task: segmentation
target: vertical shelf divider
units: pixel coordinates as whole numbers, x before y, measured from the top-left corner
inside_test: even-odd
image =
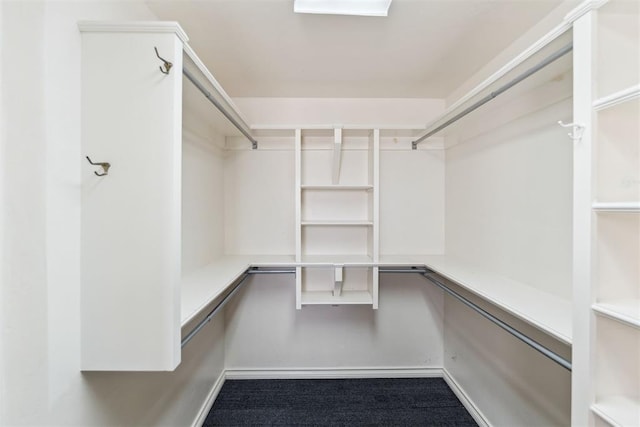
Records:
[[[339,185],[340,176],[340,172],[342,152],[342,128],[336,127],[334,130],[334,137],[333,156],[332,179],[332,185]]]

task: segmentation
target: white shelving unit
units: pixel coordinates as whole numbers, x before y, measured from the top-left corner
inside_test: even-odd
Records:
[[[188,37],[176,22],[80,22],[82,38],[82,152],[94,161],[111,163],[108,176],[95,176],[97,167],[85,163],[83,170],[82,209],[81,319],[82,324],[81,369],[88,371],[172,371],[180,364],[182,327],[194,319],[199,311],[215,300],[249,265],[246,258],[226,257],[182,279],[182,212],[186,196],[183,190],[183,137],[205,142],[207,132],[214,127],[219,135],[243,135],[182,74],[186,69],[245,131],[249,129],[231,100],[187,43]],[[154,48],[173,65],[169,73],[161,73],[158,66],[165,66],[155,55]],[[274,265],[293,260],[293,256],[269,258]],[[258,262],[260,257],[251,257],[251,262]]]
[[[576,76],[580,92],[589,96],[583,104],[576,104],[574,119],[585,125],[585,137],[577,143],[576,179],[580,182],[580,204],[575,206],[577,245],[584,244],[583,260],[573,266],[578,277],[584,277],[584,289],[579,289],[589,301],[589,312],[580,309],[583,322],[576,323],[577,334],[585,339],[573,351],[581,356],[577,362],[581,371],[573,374],[583,376],[582,384],[574,383],[577,393],[590,409],[590,415],[574,405],[574,419],[592,425],[631,426],[640,424],[640,295],[640,62],[640,3],[614,0],[580,18],[574,31],[579,52]],[[583,202],[591,198],[588,214]]]
[[[380,131],[376,129],[349,128],[321,126],[315,129],[296,129],[295,153],[296,168],[296,261],[302,264],[297,268],[296,283],[296,305],[299,310],[304,305],[366,304],[378,308],[378,267],[373,265],[378,261],[378,173]]]

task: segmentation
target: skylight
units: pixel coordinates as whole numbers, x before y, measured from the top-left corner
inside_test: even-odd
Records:
[[[387,16],[390,5],[392,0],[294,0],[294,12],[299,13],[322,14],[350,15],[369,16]]]

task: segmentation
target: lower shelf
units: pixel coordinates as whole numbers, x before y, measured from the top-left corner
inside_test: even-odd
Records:
[[[325,305],[356,304],[369,305],[373,304],[373,298],[370,292],[366,291],[353,291],[343,290],[340,296],[334,296],[332,291],[312,291],[302,292],[301,297],[302,305]]]
[[[592,306],[593,310],[597,313],[634,327],[640,329],[640,299],[627,299],[625,300],[617,300],[597,303]]]
[[[592,412],[609,424],[615,427],[630,426],[638,425],[640,421],[640,402],[621,396],[612,396],[602,400],[591,406]]]

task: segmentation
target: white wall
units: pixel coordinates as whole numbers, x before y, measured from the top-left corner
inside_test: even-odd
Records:
[[[2,120],[3,132],[1,165],[3,198],[0,212],[2,236],[0,334],[0,425],[190,425],[222,367],[222,322],[204,330],[184,351],[181,366],[173,373],[119,373],[82,374],[79,370],[80,338],[80,161],[80,34],[75,23],[82,19],[110,20],[115,19],[135,20],[156,19],[140,2],[5,2],[0,3],[2,23]]]
[[[369,99],[339,98],[234,98],[234,103],[243,113],[250,125],[286,124],[291,125],[307,125],[311,124],[338,125],[352,124],[381,125],[425,125],[433,116],[444,109],[444,100],[438,99],[406,98],[392,99],[373,98]]]
[[[438,289],[426,286],[422,278],[403,275],[382,275],[380,282],[380,308],[374,311],[370,306],[306,306],[299,310],[295,310],[295,285],[293,277],[262,276],[253,278],[226,309],[226,369],[254,370],[323,369],[385,369],[442,367],[442,323],[443,295]]]

